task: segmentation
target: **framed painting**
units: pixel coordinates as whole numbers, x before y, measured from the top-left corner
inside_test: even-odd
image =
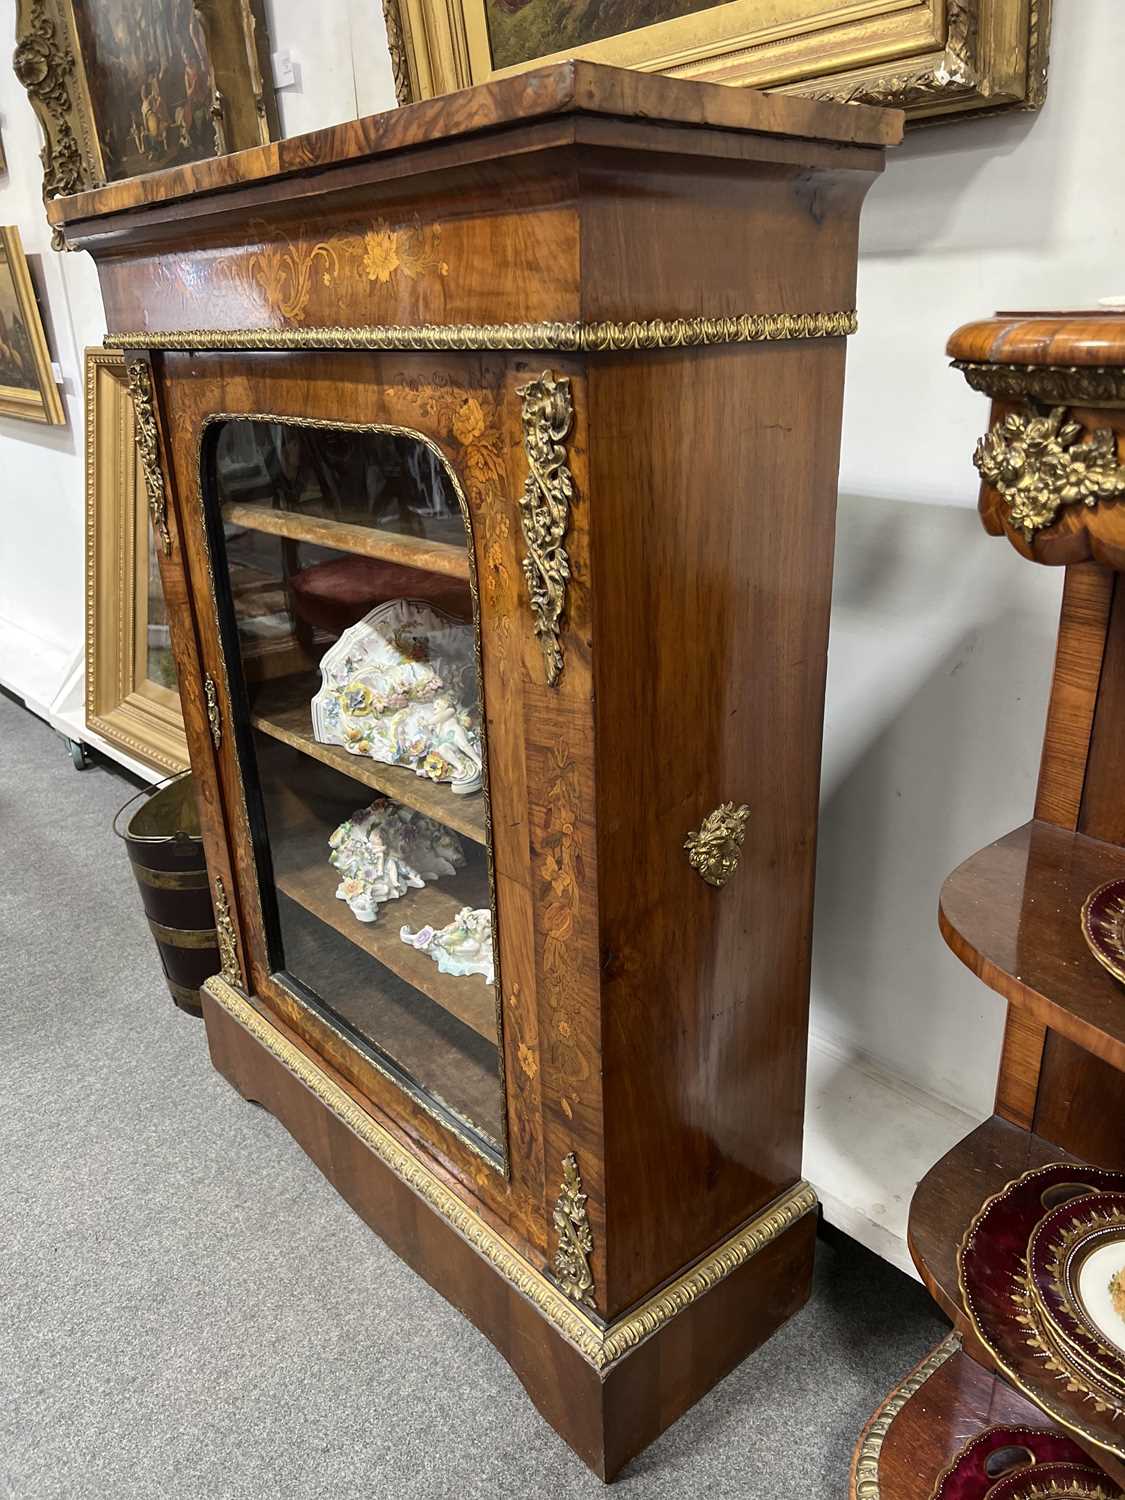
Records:
[[[1038,108],[1045,95],[1051,0],[722,0],[487,0],[383,0],[399,103],[425,98],[571,56],[683,77],[905,109],[909,119],[928,119],[1015,107]]]
[[[54,376],[46,337],[18,228],[0,226],[0,415],[55,425],[65,424],[66,419],[63,404]]]
[[[144,477],[135,439],[135,419],[123,354],[92,347],[85,356],[86,465],[86,720],[89,728],[131,757],[164,774],[188,768],[188,753]]]
[[[44,198],[73,193],[108,182],[267,142],[279,133],[262,0],[17,0],[17,43],[13,64],[44,129]]]

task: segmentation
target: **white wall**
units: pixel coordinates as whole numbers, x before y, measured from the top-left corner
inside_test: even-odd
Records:
[[[959,324],[997,309],[1081,306],[1125,291],[1125,201],[1113,185],[1125,120],[1119,61],[1125,47],[1125,8],[1116,0],[1063,0],[1056,4],[1047,105],[1039,114],[1014,114],[914,131],[892,157],[864,207],[858,301],[861,329],[849,348],[835,600],[830,657],[814,967],[814,1028],[844,1051],[864,1052],[913,1082],[983,1117],[990,1108],[1005,1008],[946,951],[935,926],[942,879],[963,857],[1030,817],[1062,581],[1060,570],[1031,567],[978,526],[971,453],[987,419],[987,401],[948,368],[944,342]]]
[[[1062,577],[1030,567],[978,528],[971,454],[987,405],[945,367],[944,340],[957,323],[999,307],[1067,305],[1125,291],[1118,158],[1122,132],[1119,60],[1125,50],[1125,8],[1116,0],[1057,0],[1049,98],[1045,111],[916,131],[895,154],[865,208],[859,294],[861,329],[850,350],[827,724],[814,984],[814,1028],[840,1054],[871,1058],[904,1079],[981,1115],[989,1111],[1003,1007],[946,952],[936,932],[936,900],[942,878],[962,857],[1030,815]],[[54,434],[0,419],[0,681],[41,701],[73,701],[83,618],[80,351],[104,331],[93,269],[86,256],[53,254],[40,205],[37,123],[8,66],[0,64],[0,118],[12,176],[0,180],[0,223],[19,223],[46,306],[52,346],[64,369],[70,427]],[[299,84],[280,95],[283,125],[292,134],[392,105],[393,95],[379,0],[269,0],[273,45],[292,50]],[[14,0],[0,0],[0,55],[11,53]]]

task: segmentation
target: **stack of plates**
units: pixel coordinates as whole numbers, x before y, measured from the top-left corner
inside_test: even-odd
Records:
[[[1078,1164],[1055,1164],[1027,1173],[986,1202],[971,1225],[958,1254],[962,1300],[977,1335],[999,1369],[1065,1428],[1117,1457],[1125,1458],[1125,1175]]]
[[[1055,1500],[1119,1500],[1123,1492],[1093,1463],[1083,1450],[1055,1430],[1020,1427],[992,1427],[981,1433],[963,1448],[933,1490],[931,1500],[1038,1500],[1045,1496]]]

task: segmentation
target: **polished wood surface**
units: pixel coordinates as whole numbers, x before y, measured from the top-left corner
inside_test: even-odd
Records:
[[[468,580],[470,571],[468,557],[464,547],[381,530],[340,520],[304,515],[257,503],[238,502],[224,505],[223,515],[228,523],[273,535],[349,552],[431,573]]]
[[[862,1433],[853,1462],[851,1500],[924,1500],[968,1441],[989,1427],[1002,1425],[1059,1431],[1035,1406],[995,1374],[984,1369],[961,1350],[945,1360],[898,1410],[901,1386],[891,1393]],[[889,1411],[896,1411],[882,1440],[877,1467],[877,1491],[857,1488],[856,1460],[863,1454],[870,1430]],[[913,1386],[913,1372],[901,1384]]]
[[[455,794],[447,783],[436,783],[411,771],[349,752],[341,746],[321,743],[314,738],[310,708],[311,688],[307,679],[281,679],[257,691],[249,718],[254,727],[351,779],[425,815],[481,845],[487,841],[484,797],[480,794]]]
[[[590,432],[628,432],[629,441],[595,444],[591,479],[600,508],[592,536],[592,587],[597,602],[594,683],[603,1005],[610,1020],[604,1039],[610,1274],[625,1303],[640,1294],[662,1254],[688,1259],[800,1174],[813,881],[844,350],[839,344],[811,353],[794,345],[721,351],[703,363],[672,354],[631,361],[625,381],[612,363],[590,373]],[[732,800],[751,809],[739,872],[720,892],[686,867],[683,840],[716,805]],[[747,509],[712,504],[734,473]],[[794,454],[793,430],[816,431],[817,441]],[[679,642],[695,642],[691,664],[675,665]],[[785,504],[753,502],[779,493],[784,472]],[[685,445],[683,430],[713,436]],[[643,590],[634,589],[643,558]]]
[[[1069,312],[1000,312],[990,318],[968,323],[957,329],[947,341],[947,353],[954,359],[1009,365],[1082,366],[1119,366],[1125,364],[1125,311],[1091,308]]]
[[[371,1149],[206,994],[204,1011],[212,1063],[245,1096],[269,1109],[363,1220],[401,1257],[488,1337],[517,1374],[538,1410],[602,1479],[610,1479],[806,1301],[809,1293],[816,1220],[810,1213],[605,1371],[594,1368],[436,1212],[387,1168]],[[395,1131],[393,1119],[378,1112],[340,1076],[324,1070],[387,1130]],[[301,1039],[286,1031],[295,1046]]]
[[[1114,1064],[1095,1055],[1058,1033],[1048,1030],[1038,1079],[1034,1128],[1040,1134],[1095,1165],[1115,1170],[1125,1170],[1125,1074]]]
[[[962,1306],[958,1284],[957,1254],[962,1238],[985,1199],[996,1193],[1025,1172],[1049,1163],[1068,1159],[1068,1154],[1053,1143],[994,1115],[950,1150],[920,1181],[911,1203],[908,1237],[912,1258],[931,1295],[967,1340],[972,1338]]]
[[[184,167],[146,175],[54,201],[47,207],[52,223],[65,223],[252,183],[403,152],[432,142],[527,125],[550,117],[581,114],[624,120],[630,119],[881,148],[897,144],[902,138],[903,115],[900,111],[768,95],[752,89],[733,89],[572,60],[538,68],[522,75]]]
[[[1095,563],[1068,567],[1065,577],[1058,640],[1035,805],[1035,817],[1063,828],[1078,829],[1094,718],[1096,712],[1110,608],[1114,592],[1114,574]],[[1085,829],[1099,837],[1095,829]]]
[[[942,934],[954,952],[992,988],[1034,1018],[1120,1068],[1125,1068],[1125,989],[1092,956],[1081,933],[1080,912],[1087,895],[1100,884],[1125,874],[1125,849],[1035,819],[967,859],[946,881],[941,894],[939,921]]]
[[[179,629],[192,760],[206,785],[208,849],[229,893],[244,987],[280,1032],[291,1033],[502,1234],[536,1272],[549,1272],[561,1243],[557,1202],[572,1153],[580,1170],[595,1315],[612,1323],[678,1278],[800,1182],[815,832],[846,330],[854,304],[859,210],[900,120],[569,64],[195,169],[132,183],[58,208],[70,244],[94,253],[112,333],[187,330],[199,352],[149,350],[173,551],[164,564],[168,592],[191,611]],[[276,757],[298,801],[316,776],[348,777],[327,803],[397,789],[388,772],[313,744],[305,701],[317,653],[292,649],[276,672],[242,671],[231,632],[218,498],[239,526],[468,578],[478,611],[490,813],[420,782],[403,799],[468,834],[478,869],[490,833],[501,1025],[452,987],[410,972],[444,1025],[465,1032],[473,1101],[484,1097],[487,1053],[503,1067],[503,1118],[482,1120],[405,1064],[396,1082],[377,996],[362,996],[353,966],[364,948],[401,976],[408,958],[383,946],[392,927],[359,931],[334,895],[323,848],[272,856],[253,771]],[[519,1319],[517,1365],[540,1407],[598,1471],[613,1472],[758,1342],[808,1295],[812,1216],[698,1297],[597,1389]],[[258,492],[210,493],[220,423],[253,419],[419,434],[450,468],[467,505],[467,553],[354,530],[355,515],[281,517]],[[549,681],[529,601],[523,496],[535,497],[535,412],[524,413],[526,388],[543,375],[566,386],[573,411],[559,442],[571,479],[560,675]],[[660,340],[675,345],[671,318],[705,319],[718,343],[551,354],[496,349],[479,324],[660,321]],[[236,1038],[212,1016],[216,1064],[281,1115],[339,1185],[341,1168],[319,1148],[333,1128],[290,1082],[266,1083],[265,1041]],[[354,1042],[282,965],[269,883],[301,942],[301,922],[324,925],[325,965],[342,972]],[[720,891],[692,869],[684,840],[727,801],[751,808],[739,869]],[[433,353],[348,347],[347,328],[432,328]],[[357,1157],[340,1188],[380,1227],[397,1213]],[[772,338],[733,337],[723,319],[768,314]],[[427,1274],[460,1304],[462,1266],[440,1259]],[[238,328],[275,331],[278,352],[239,348]],[[835,315],[822,336],[798,337],[807,313]],[[504,1302],[483,1267],[472,1298]],[[217,715],[208,720],[202,676],[210,676]]]

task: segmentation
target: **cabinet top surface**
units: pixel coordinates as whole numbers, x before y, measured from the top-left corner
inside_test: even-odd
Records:
[[[902,112],[763,93],[758,90],[680,80],[576,60],[571,60],[248,150],[126,180],[50,202],[48,219],[60,224],[327,169],[490,132],[500,133],[554,118],[585,115],[619,120],[624,125],[644,124],[656,130],[670,125],[878,148],[895,144],[902,138]]]
[[[1095,308],[1067,310],[998,312],[993,317],[963,325],[951,335],[947,345],[947,354],[958,360],[974,363],[1044,366],[1125,366],[1125,309]]]

